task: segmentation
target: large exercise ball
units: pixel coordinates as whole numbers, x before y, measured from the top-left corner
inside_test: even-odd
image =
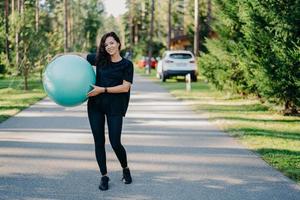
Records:
[[[43,83],[44,89],[50,98],[55,102],[60,105],[69,107],[76,106],[81,104],[87,100],[87,93],[93,89],[91,84],[95,84],[96,79],[95,76],[95,72],[93,68],[88,61],[81,57],[76,55],[62,55],[51,61],[47,66],[45,71],[43,75]]]

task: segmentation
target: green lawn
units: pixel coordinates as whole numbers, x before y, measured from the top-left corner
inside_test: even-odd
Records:
[[[204,112],[208,114],[210,120],[216,124],[221,129],[227,132],[231,135],[238,138],[247,147],[260,154],[263,159],[271,165],[279,170],[287,176],[299,183],[300,183],[300,117],[283,116],[278,112],[278,108],[273,105],[260,103],[256,98],[252,97],[244,98],[240,96],[218,91],[208,84],[201,80],[192,84],[192,92],[185,92],[185,81],[168,80],[166,83],[159,83],[169,90],[176,98],[193,102],[193,107],[196,112]],[[155,77],[154,69],[151,75],[144,75],[155,81],[160,82]],[[137,69],[136,72],[143,74],[141,70]]]
[[[29,81],[29,90],[24,92],[23,87],[23,78],[19,77],[1,77],[0,80],[0,122],[1,122],[14,115],[20,111],[26,108],[46,96],[44,92],[43,87],[41,81],[37,78],[31,78]]]

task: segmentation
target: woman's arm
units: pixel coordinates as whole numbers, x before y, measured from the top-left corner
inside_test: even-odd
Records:
[[[92,85],[94,89],[87,94],[88,97],[90,97],[98,95],[102,93],[125,93],[129,91],[131,86],[131,83],[127,81],[123,80],[123,84],[117,86],[111,87],[107,87],[105,92],[105,87],[101,87],[93,85]]]

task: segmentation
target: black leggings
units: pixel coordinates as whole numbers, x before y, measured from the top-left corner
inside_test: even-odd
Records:
[[[121,143],[121,139],[122,125],[123,115],[108,115],[99,108],[96,104],[92,102],[88,102],[88,114],[89,120],[93,135],[95,144],[95,152],[98,165],[100,169],[101,174],[104,175],[107,173],[106,159],[105,144],[105,116],[107,119],[109,138],[111,145],[123,169],[127,167],[127,158],[125,149]]]

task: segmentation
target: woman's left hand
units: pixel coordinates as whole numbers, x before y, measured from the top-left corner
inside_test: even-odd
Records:
[[[94,89],[90,91],[87,95],[89,97],[95,96],[98,95],[103,92],[104,89],[101,87],[95,85],[91,85],[93,88]]]

